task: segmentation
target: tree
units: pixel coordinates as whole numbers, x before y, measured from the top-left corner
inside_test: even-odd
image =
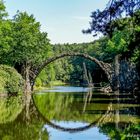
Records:
[[[106,7],[103,11],[100,11],[99,9],[93,12],[92,12],[91,16],[92,20],[90,23],[90,28],[86,30],[83,30],[83,33],[96,33],[93,35],[97,35],[98,32],[103,33],[105,35],[113,36],[112,35],[113,31],[116,30],[116,26],[114,26],[113,22],[123,17],[133,17],[134,13],[140,9],[140,1],[138,0],[109,0],[109,2]]]
[[[7,19],[8,13],[6,12],[4,4],[2,0],[0,0],[0,63],[2,63],[8,61],[4,59],[7,57],[5,57],[8,52],[9,52],[10,48],[10,44],[12,43],[11,30],[12,29],[11,26],[11,21]]]
[[[9,56],[13,61],[14,65],[18,64],[21,66],[22,70],[21,72],[24,78],[25,80],[26,78],[26,89],[30,91],[31,86],[30,88],[31,81],[30,76],[34,74],[31,70],[33,67],[37,67],[37,65],[38,65],[49,56],[50,50],[50,46],[49,41],[47,37],[47,33],[43,32],[40,31],[40,23],[36,21],[32,14],[29,16],[25,11],[24,13],[18,12],[15,16],[13,20],[13,32],[14,42],[12,47],[12,51],[11,51]]]
[[[29,64],[29,65],[33,65],[36,63],[38,63],[47,56],[49,51],[50,51],[50,46],[49,41],[47,37],[47,33],[43,32],[40,31],[40,26],[41,26],[39,22],[36,22],[35,18],[31,15],[29,16],[26,12],[22,13],[18,12],[15,16],[13,20],[13,35],[14,41],[10,55],[10,58],[11,56],[14,63],[18,63],[26,65]]]
[[[29,15],[25,12],[17,12],[17,13],[12,20],[9,20],[9,26],[5,26],[1,28],[4,29],[6,28],[8,33],[7,34],[3,32],[2,35],[4,36],[2,41],[1,39],[1,42],[2,46],[0,49],[2,50],[0,54],[0,57],[2,57],[2,63],[14,66],[22,75],[26,82],[25,87],[30,93],[31,89],[31,79],[34,75],[33,71],[32,73],[32,68],[37,66],[51,54],[51,49],[48,37],[46,32],[41,32],[40,29],[40,23],[36,21],[33,15]],[[6,41],[4,40],[7,39]]]
[[[2,20],[9,15],[8,14],[6,11],[6,8],[4,4],[3,0],[0,0],[0,20]]]
[[[115,72],[115,77],[114,79],[116,88],[115,89],[117,92],[119,89],[119,60],[121,55],[129,52],[130,55],[131,50],[133,53],[135,49],[138,45],[139,44],[137,40],[137,35],[140,30],[139,31],[139,27],[137,28],[136,28],[139,23],[138,24],[139,18],[139,14],[140,5],[140,1],[138,0],[110,0],[105,9],[101,11],[99,9],[93,12],[91,16],[92,20],[90,23],[90,28],[86,30],[83,30],[83,33],[94,33],[94,35],[95,37],[98,33],[102,33],[104,35],[109,37],[110,39],[108,43],[108,46],[110,47],[106,48],[110,51],[115,51],[115,62],[114,60],[115,66],[114,70]],[[135,53],[139,55],[138,51]],[[127,36],[130,40],[126,39]],[[123,36],[126,35],[126,37]],[[112,41],[113,39],[113,43]]]

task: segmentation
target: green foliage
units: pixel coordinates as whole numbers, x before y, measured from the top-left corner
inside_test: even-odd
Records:
[[[18,73],[17,72],[15,69],[5,65],[0,65],[0,93],[6,93],[4,92],[9,93],[17,93],[21,91],[23,91],[23,80],[20,74]]]
[[[0,117],[1,115],[0,120],[0,124],[5,124],[5,123],[14,121],[21,112],[23,108],[22,104],[22,100],[21,97],[13,97],[7,100],[6,98],[1,98],[0,101]]]
[[[8,55],[6,55],[9,62],[14,65],[14,64],[18,63],[21,64],[28,63],[34,65],[32,64],[38,63],[48,55],[48,51],[50,51],[49,41],[47,37],[47,33],[41,32],[40,29],[40,23],[36,21],[33,15],[28,15],[25,11],[24,13],[18,12],[11,21],[11,25],[12,27],[11,31],[12,37],[12,43],[10,43],[10,48],[8,52],[7,51]],[[6,50],[7,50],[5,46],[3,46],[3,51]],[[10,36],[10,32],[8,35]]]
[[[8,19],[6,18],[8,14],[7,13],[5,10],[5,6],[3,2],[3,0],[0,0],[0,63],[5,62],[3,61],[7,62],[7,52],[8,54],[10,50],[10,46],[12,42],[12,39],[11,32],[12,34],[11,29],[12,29],[11,22],[10,20],[6,20]]]
[[[37,140],[40,138],[44,140],[48,140],[48,137],[49,135],[47,131],[42,131],[42,129],[45,123],[46,123],[42,118],[41,116],[37,115],[38,113],[33,105],[29,107],[32,108],[29,113],[30,113],[31,121],[27,120],[26,115],[27,117],[27,110],[23,104],[23,101],[21,97],[17,96],[18,97],[2,98],[0,100],[0,140],[30,140]]]
[[[35,86],[36,85],[38,87],[44,86],[43,85],[41,79],[38,77],[36,80]]]
[[[140,34],[140,11],[134,11],[133,16],[122,18],[120,17],[115,20],[112,20],[111,25],[113,29],[110,36],[104,36],[93,42],[88,43],[72,44],[56,44],[51,46],[49,42],[48,36],[46,32],[41,32],[40,27],[41,27],[40,23],[36,21],[35,17],[25,12],[17,12],[13,19],[8,19],[4,4],[2,0],[0,2],[0,64],[6,64],[10,65],[14,67],[22,74],[23,78],[25,78],[25,72],[28,68],[30,76],[34,74],[32,70],[36,68],[44,61],[49,57],[57,55],[66,52],[77,52],[86,53],[102,61],[112,63],[115,55],[120,54],[122,55],[122,58],[130,59],[134,63],[140,66],[140,48],[139,44],[140,40],[139,38]],[[82,82],[83,78],[83,62],[85,62],[87,67],[88,71],[94,75],[95,71],[99,70],[99,67],[94,63],[79,57],[80,58],[74,57],[66,57],[51,64],[41,72],[39,76],[36,80],[36,86],[43,86],[51,83],[56,80],[60,80],[64,82],[69,82],[73,83],[74,82],[78,83]],[[3,86],[0,86],[1,90],[4,91]],[[104,21],[97,20],[97,22],[102,22]],[[103,30],[107,33],[109,31]],[[104,80],[101,81],[105,82]]]
[[[121,58],[121,59],[125,59],[133,61],[135,64],[139,65],[140,55],[140,48],[139,44],[140,40],[139,41],[140,29],[139,23],[140,19],[140,12],[138,11],[136,12],[135,12],[133,17],[122,18],[116,20],[112,23],[115,28],[111,38],[105,36],[95,41],[90,43],[72,44],[57,44],[53,46],[53,49],[54,53],[58,54],[66,52],[77,52],[86,53],[102,61],[112,63],[115,55],[120,54]],[[87,66],[87,69],[93,74],[96,69],[99,69],[97,65],[92,62],[82,59],[84,58],[71,57],[67,57],[57,61],[54,65],[57,72],[56,73],[56,79],[59,80],[71,82],[75,81],[79,82],[82,81],[83,77],[83,62],[85,62]]]
[[[52,54],[51,48],[48,37],[46,32],[41,32],[40,26],[41,28],[41,26],[39,22],[37,22],[33,15],[29,15],[25,12],[20,12],[18,11],[16,15],[10,20],[2,18],[0,22],[0,64],[6,64],[16,68],[20,73],[25,80],[27,71],[27,69],[30,76],[34,74],[32,70],[34,68],[38,67],[38,65],[44,61]],[[15,90],[10,88],[8,91],[10,92],[14,92]],[[4,6],[4,4],[0,2],[0,5]],[[5,10],[3,7],[1,10]],[[2,88],[1,86],[1,90],[3,90]]]
[[[59,93],[52,93],[52,91],[49,95],[49,93],[40,95],[37,95],[33,96],[34,100],[34,102],[38,110],[45,118],[49,120],[62,121],[79,121],[91,123],[97,120],[101,117],[101,114],[96,114],[93,119],[93,115],[88,113],[88,111],[84,113],[82,113],[84,105],[83,100],[84,97],[81,95],[84,95],[80,93],[81,96],[79,98],[78,94],[72,93],[67,94]],[[86,110],[97,110],[99,109],[103,110],[107,108],[107,105],[101,106],[98,104],[91,106],[91,104],[88,104]]]
[[[85,62],[87,67],[88,71],[90,71],[90,73],[95,73],[92,71],[99,69],[99,68],[95,63],[80,57],[65,57],[65,58],[58,60],[57,61],[53,63],[55,72],[55,79],[70,83],[82,83],[83,81],[83,72],[84,74],[83,67],[83,62]],[[55,54],[60,54],[66,52],[78,52],[85,53],[97,58],[97,59],[105,61],[107,60],[108,63],[108,61],[106,55],[104,52],[104,51],[106,47],[107,39],[105,38],[100,38],[100,39],[93,42],[88,43],[74,44],[59,44],[53,45],[53,50]]]
[[[135,49],[133,54],[131,58],[131,61],[137,64],[138,63],[140,62],[140,48],[136,48],[138,49]]]
[[[4,4],[3,0],[0,0],[0,20],[6,17],[7,17],[8,14],[7,13],[5,10],[6,8]]]
[[[6,80],[7,74],[5,71],[0,69],[0,92],[3,93],[6,91],[5,88],[6,84]]]
[[[5,61],[1,59],[6,59],[7,53],[9,53],[9,52],[11,48],[10,48],[13,41],[13,39],[11,33],[12,25],[11,27],[11,22],[7,20],[3,20],[5,21],[1,21],[0,24],[0,55],[1,61],[0,59],[1,62]]]
[[[40,27],[41,26],[39,22],[36,22],[36,20],[33,15],[29,15],[25,12],[17,12],[17,14],[10,20],[2,20],[0,23],[1,24],[0,29],[0,63],[2,64],[6,64],[10,65],[14,67],[22,74],[23,78],[25,78],[25,74],[28,68],[30,76],[33,73],[31,69],[37,67],[43,61],[51,55],[52,55],[51,50],[51,46],[50,46],[48,37],[46,32],[41,32]]]
[[[54,81],[56,81],[56,76],[55,72],[56,72],[53,64],[52,64],[50,65],[49,65],[41,71],[41,72],[37,78],[35,84],[35,86],[39,87],[44,86],[42,87],[47,86],[49,86],[47,85],[51,86],[51,83]]]
[[[115,32],[112,38],[113,39],[109,39],[107,44],[106,51],[109,53],[111,53],[115,55],[120,54],[127,51],[128,41],[129,43],[129,38],[126,36],[128,36],[128,32],[125,31],[121,32],[123,31],[118,31],[116,32]]]
[[[111,123],[107,123],[103,125],[100,127],[100,129],[101,131],[108,135],[111,139],[112,140],[117,140],[115,139],[124,140],[138,140],[139,138],[140,126],[139,124],[135,124],[131,123],[128,125],[128,124],[121,129],[121,126],[118,130],[115,126],[115,124]]]

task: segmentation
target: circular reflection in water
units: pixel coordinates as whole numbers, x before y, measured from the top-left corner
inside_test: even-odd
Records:
[[[101,134],[98,127],[92,127],[94,126],[87,124],[89,123],[75,122],[70,121],[68,122],[61,121],[59,122],[53,122],[55,121],[51,122],[58,126],[63,126],[63,130],[62,127],[60,128],[53,127],[47,124],[45,125],[44,126],[42,130],[45,131],[47,131],[49,134],[49,139],[52,140],[59,140],[57,139],[64,140],[70,140],[68,139],[77,140],[88,140],[86,139],[91,140],[95,139],[102,140],[106,140],[108,139],[107,136],[102,133]],[[70,126],[69,127],[69,128],[66,127]],[[83,127],[84,126],[86,127]],[[78,128],[75,128],[76,127]]]
[[[83,88],[77,87],[79,88],[66,87],[65,86],[61,93],[61,88],[60,86],[56,88],[55,89],[56,92],[51,92],[55,90],[52,90],[48,92],[39,94],[33,96],[34,102],[38,111],[42,116],[44,119],[46,123],[43,127],[42,130],[43,132],[46,131],[49,133],[49,139],[51,140],[55,140],[62,139],[60,140],[77,139],[83,140],[88,139],[99,139],[104,140],[108,139],[107,136],[100,132],[99,133],[98,123],[102,117],[104,112],[106,112],[107,107],[108,103],[107,104],[103,106],[99,105],[99,103],[95,104],[92,102],[94,102],[92,96],[92,91],[87,88]]]
[[[88,129],[92,127],[99,122],[104,112],[105,113],[108,106],[108,103],[107,103],[102,106],[101,105],[99,100],[97,100],[97,103],[94,103],[94,98],[92,98],[92,90],[89,90],[89,88],[80,88],[79,86],[77,90],[74,86],[73,90],[72,87],[64,87],[64,89],[60,90],[61,89],[60,86],[56,89],[60,91],[58,92],[52,92],[52,90],[49,92],[42,94],[37,94],[33,96],[34,102],[38,110],[47,121],[48,124],[55,128],[58,128],[64,131],[76,132],[77,131],[84,131],[84,129]],[[75,128],[63,127],[56,125],[52,122],[52,120],[60,122],[61,121],[70,122],[80,122],[88,124],[87,126],[83,125],[83,127]],[[82,93],[81,90],[81,89],[84,89]],[[86,89],[89,92],[85,92]],[[66,89],[68,89],[68,93],[67,91]],[[76,92],[74,92],[75,90],[76,89]]]
[[[90,89],[87,93],[85,92],[74,92],[74,90],[67,92],[65,86],[65,92],[61,92],[59,86],[59,92],[48,92],[34,95],[33,98],[38,111],[44,119],[46,123],[42,128],[42,131],[46,131],[50,134],[49,138],[55,140],[59,139],[63,140],[70,139],[99,139],[103,140],[108,139],[106,135],[110,136],[112,133],[117,137],[126,136],[126,134],[121,134],[123,128],[127,130],[129,124],[133,128],[138,125],[139,120],[134,114],[131,110],[132,107],[136,109],[138,105],[134,104],[130,104],[130,98],[133,103],[133,99],[128,97],[129,96],[121,95],[119,99],[116,95],[109,96],[104,94],[100,94],[94,93]]]

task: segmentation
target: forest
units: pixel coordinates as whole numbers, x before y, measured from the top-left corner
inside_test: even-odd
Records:
[[[118,69],[121,69],[119,73],[115,80],[119,81],[122,86],[118,87],[123,90],[130,85],[130,86],[127,90],[135,91],[139,91],[140,71],[140,2],[136,0],[130,1],[126,0],[122,1],[117,1],[117,0],[110,2],[108,6],[102,11],[98,10],[91,12],[91,17],[90,28],[81,30],[85,36],[89,33],[94,36],[98,36],[98,33],[102,33],[102,35],[92,42],[79,43],[69,44],[70,43],[62,44],[51,44],[47,32],[41,32],[41,23],[37,21],[34,15],[30,15],[26,12],[17,11],[16,15],[14,15],[12,19],[9,19],[7,10],[2,0],[0,2],[0,93],[13,93],[18,92],[25,88],[30,91],[32,85],[38,88],[41,87],[51,86],[57,84],[82,84],[85,82],[83,64],[85,63],[88,71],[91,75],[93,83],[100,83],[101,85],[105,85],[109,83],[109,82],[104,72],[99,66],[92,62],[81,57],[67,57],[57,60],[45,67],[36,79],[35,83],[30,83],[34,73],[33,69],[37,68],[43,62],[49,58],[63,53],[72,52],[78,52],[90,55],[90,56],[94,57],[100,61],[113,65],[115,70],[117,71],[115,65],[119,64],[120,67]],[[125,83],[124,81],[128,81],[130,83]]]

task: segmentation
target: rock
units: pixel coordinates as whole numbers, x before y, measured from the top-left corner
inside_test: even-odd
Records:
[[[137,85],[138,85],[138,80],[139,82],[140,78],[136,69],[136,66],[133,64],[127,61],[123,60],[121,61],[120,62],[119,78],[119,91],[122,92],[127,92],[132,93],[138,90],[139,90]],[[111,83],[115,83],[116,77],[114,76],[112,76],[112,80],[113,82]]]

